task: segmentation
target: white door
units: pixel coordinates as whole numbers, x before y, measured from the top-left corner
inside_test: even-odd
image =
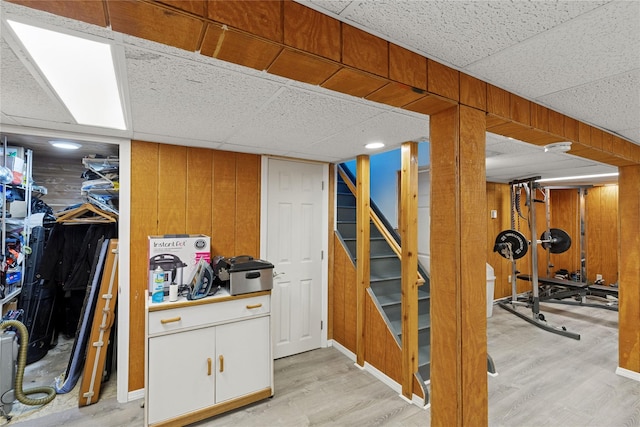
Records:
[[[323,165],[275,159],[268,159],[266,259],[274,264],[274,275],[272,297],[273,349],[274,359],[318,348],[321,343],[322,275],[323,199]]]

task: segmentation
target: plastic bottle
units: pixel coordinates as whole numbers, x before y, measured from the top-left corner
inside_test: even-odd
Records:
[[[164,270],[159,266],[153,271],[153,280],[152,303],[159,303],[164,301]]]

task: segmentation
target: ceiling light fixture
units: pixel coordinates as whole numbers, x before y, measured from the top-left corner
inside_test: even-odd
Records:
[[[568,152],[571,148],[572,143],[567,141],[565,142],[559,142],[548,144],[544,146],[544,151],[546,152],[559,153],[564,153]]]
[[[40,71],[74,118],[78,124],[97,126],[125,130],[126,126],[114,64],[111,45],[74,36],[10,20],[6,21],[23,45]]]
[[[372,150],[379,149],[385,146],[385,144],[381,142],[372,142],[365,145],[365,148],[368,149]]]
[[[65,141],[55,141],[53,140],[48,142],[55,147],[63,149],[71,150],[75,150],[81,147],[81,144],[73,142]]]
[[[561,181],[582,180],[600,178],[612,177],[616,177],[619,175],[617,171],[613,173],[593,174],[589,175],[573,176],[564,177],[550,178],[544,178],[536,180],[536,182],[554,182]]]

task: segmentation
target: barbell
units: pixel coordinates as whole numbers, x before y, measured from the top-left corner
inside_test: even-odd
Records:
[[[505,258],[514,260],[519,259],[525,256],[528,250],[529,243],[525,236],[520,232],[516,230],[502,230],[496,238],[493,251],[498,253]],[[564,230],[556,228],[551,228],[548,230],[544,231],[536,243],[541,245],[544,249],[556,254],[562,253],[568,250],[571,245],[571,238]]]

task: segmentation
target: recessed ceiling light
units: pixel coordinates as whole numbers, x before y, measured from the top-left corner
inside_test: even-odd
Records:
[[[366,144],[365,147],[367,149],[373,150],[375,149],[379,149],[385,146],[385,144],[381,142],[373,142]]]
[[[49,141],[50,144],[55,147],[63,149],[71,150],[75,150],[81,147],[81,144],[73,142],[65,141]]]
[[[548,144],[544,146],[544,152],[564,153],[568,152],[571,148],[572,143],[570,142],[556,142],[558,143],[554,143]]]

